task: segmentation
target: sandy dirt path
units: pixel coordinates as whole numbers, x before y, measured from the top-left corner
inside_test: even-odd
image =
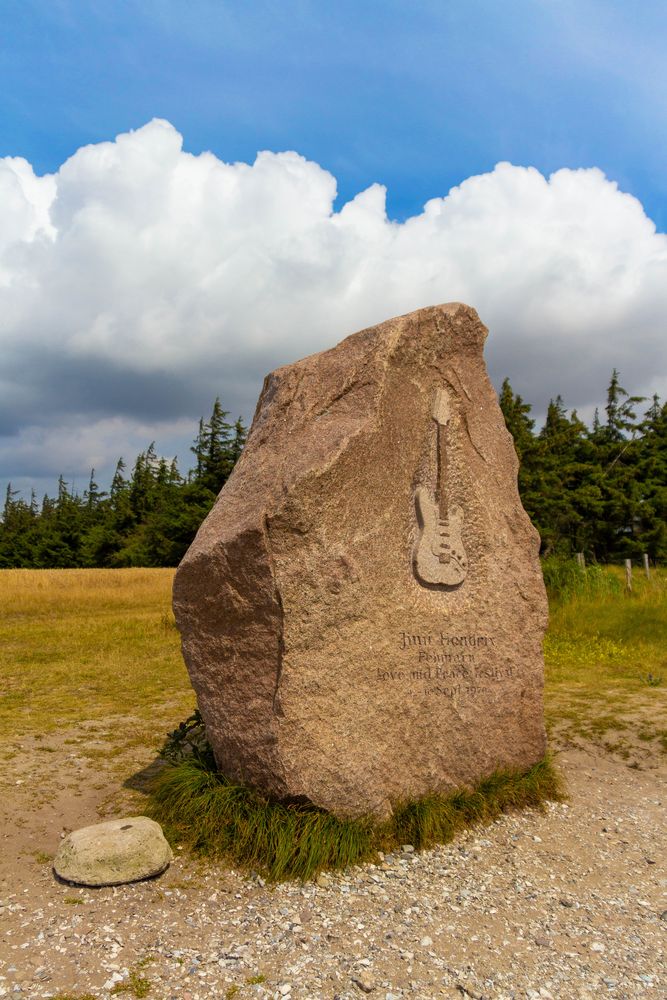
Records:
[[[63,832],[111,816],[141,812],[142,794],[134,787],[122,788],[123,776],[139,773],[128,784],[141,787],[147,755],[106,757],[105,742],[82,729],[65,742],[26,740],[7,763],[2,778],[0,877],[0,996],[46,998],[64,994],[75,997],[148,996],[154,1000],[203,1000],[207,998],[357,998],[366,995],[388,1000],[404,997],[543,998],[654,997],[667,995],[664,943],[667,935],[667,901],[665,894],[667,759],[653,757],[637,767],[593,747],[565,746],[558,759],[569,788],[569,802],[518,815],[510,815],[423,855],[404,850],[376,865],[367,865],[305,885],[290,883],[271,889],[256,877],[250,878],[179,855],[167,873],[154,881],[90,891],[57,882],[49,865]]]

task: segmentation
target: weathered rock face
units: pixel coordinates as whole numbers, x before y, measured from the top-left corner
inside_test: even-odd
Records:
[[[57,875],[68,881],[87,886],[120,885],[161,874],[169,865],[172,859],[172,853],[159,825],[144,815],[105,822],[73,831],[62,842],[54,860],[54,869]]]
[[[542,640],[547,616],[536,534],[518,499],[516,455],[481,357],[486,331],[474,310],[459,303],[423,309],[350,336],[335,348],[276,371],[266,378],[244,453],[178,570],[174,590],[174,607],[188,669],[221,771],[280,797],[303,797],[342,816],[388,815],[394,802],[475,782],[499,766],[526,767],[544,755]]]

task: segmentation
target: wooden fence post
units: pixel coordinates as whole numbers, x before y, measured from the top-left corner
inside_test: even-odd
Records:
[[[632,590],[632,563],[631,559],[626,559],[625,562],[626,588],[630,593]]]
[[[643,561],[646,578],[650,579],[649,557],[647,553],[643,553]]]
[[[577,552],[576,555],[577,563],[581,569],[585,569],[585,559],[584,552]]]

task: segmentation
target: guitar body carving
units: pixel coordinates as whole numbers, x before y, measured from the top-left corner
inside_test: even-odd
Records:
[[[415,493],[415,503],[420,533],[414,552],[414,565],[417,576],[424,583],[434,585],[456,586],[463,582],[467,574],[467,560],[462,540],[463,510],[457,506],[453,506],[446,521],[441,520],[438,500],[424,487],[420,487]]]
[[[453,587],[461,584],[467,576],[468,564],[462,538],[463,510],[459,505],[447,505],[445,474],[444,427],[449,422],[450,414],[449,402],[444,389],[436,392],[432,415],[437,427],[437,495],[425,486],[419,486],[415,492],[415,504],[419,533],[413,554],[413,565],[416,576],[423,584]]]

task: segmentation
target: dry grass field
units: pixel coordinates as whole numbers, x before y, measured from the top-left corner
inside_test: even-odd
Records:
[[[545,641],[546,680],[545,709],[548,727],[555,736],[582,737],[601,744],[626,758],[667,752],[667,573],[653,570],[649,580],[635,570],[632,594],[625,592],[620,569],[603,570],[602,584],[607,576],[609,586],[572,594],[551,604],[549,629]]]
[[[6,744],[13,739],[61,732],[84,722],[93,724],[97,732],[106,731],[111,742],[159,741],[166,729],[191,712],[195,701],[180,654],[179,641],[170,607],[173,570],[167,569],[88,570],[5,570],[0,572],[0,605],[3,611],[0,626],[0,669],[3,687],[0,703],[0,740]]]
[[[173,569],[97,570],[0,570],[0,674],[2,681],[0,704],[0,744],[7,748],[17,739],[55,735],[84,724],[108,743],[108,752],[130,745],[159,746],[165,733],[191,712],[195,701],[182,660],[170,605]],[[627,755],[631,743],[667,751],[667,575],[653,571],[650,582],[636,572],[632,596],[624,593],[620,585],[603,592],[573,594],[552,603],[551,621],[546,640],[546,714],[551,733],[597,739]]]

